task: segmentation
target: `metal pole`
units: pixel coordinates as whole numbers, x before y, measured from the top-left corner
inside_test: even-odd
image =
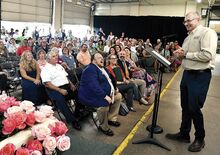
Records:
[[[0,0],[0,38],[1,40],[1,35],[2,31],[1,27],[2,15],[2,7],[1,3],[2,5],[2,0]]]

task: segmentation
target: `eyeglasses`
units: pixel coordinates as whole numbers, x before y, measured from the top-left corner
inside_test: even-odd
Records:
[[[190,19],[183,21],[183,24],[192,22],[192,21],[196,19],[197,18],[192,18],[194,19]]]
[[[111,58],[109,59],[117,60],[117,58]]]

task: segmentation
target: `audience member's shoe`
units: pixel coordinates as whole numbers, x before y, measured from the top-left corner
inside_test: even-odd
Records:
[[[140,104],[147,105],[151,105],[143,98],[142,97],[139,101]]]
[[[136,110],[132,107],[128,107],[129,111],[136,112]]]
[[[81,127],[78,121],[73,121],[72,124],[73,128],[75,128],[77,130],[81,130]]]
[[[168,134],[170,133],[166,134],[166,138],[177,141],[186,143],[190,143],[190,136],[184,136],[179,132],[174,134]]]
[[[116,121],[108,121],[108,124],[112,126],[119,127],[120,126],[120,122]]]
[[[111,129],[105,130],[104,130],[100,127],[99,126],[99,130],[103,133],[108,136],[113,136],[114,134],[112,130]]]
[[[195,139],[193,143],[188,147],[188,151],[193,152],[199,152],[203,149],[205,145],[205,141],[203,140],[199,140]]]

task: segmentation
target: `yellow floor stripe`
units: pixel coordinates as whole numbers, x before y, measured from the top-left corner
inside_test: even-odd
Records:
[[[122,152],[126,147],[130,141],[131,140],[132,140],[135,134],[144,120],[146,119],[146,117],[152,113],[154,105],[154,102],[150,107],[145,113],[142,117],[134,127],[132,130],[119,146],[115,151],[113,154],[114,155],[120,155]],[[180,68],[174,75],[168,83],[161,93],[160,98],[162,98],[162,97],[165,93],[166,91],[172,83],[176,76],[179,74],[180,70]]]

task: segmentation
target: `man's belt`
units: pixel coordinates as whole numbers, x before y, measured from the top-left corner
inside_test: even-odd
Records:
[[[185,70],[189,73],[193,73],[191,74],[200,73],[209,72],[207,73],[211,72],[211,69],[207,68],[209,69],[199,70]]]

